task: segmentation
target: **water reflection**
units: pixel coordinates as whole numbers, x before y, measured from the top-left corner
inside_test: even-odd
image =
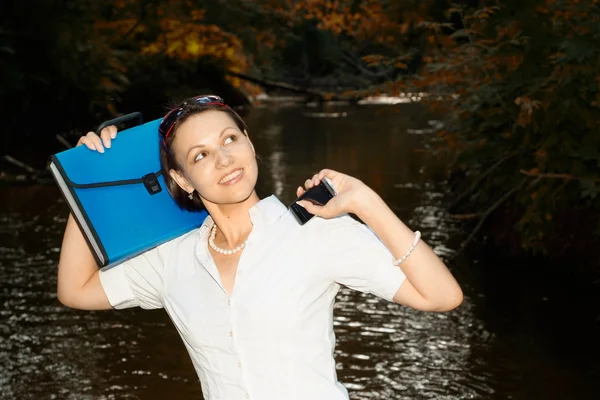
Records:
[[[79,312],[61,307],[55,297],[56,265],[67,209],[54,186],[0,188],[0,275],[2,282],[0,293],[0,383],[2,398],[127,399],[201,398],[201,391],[189,358],[172,324],[162,311]],[[420,313],[388,303],[374,297],[344,289],[338,297],[334,321],[337,337],[336,358],[339,378],[350,390],[352,399],[531,399],[590,398],[588,381],[557,362],[527,357],[516,350],[513,344],[487,331],[475,311],[475,304],[469,296],[458,310],[445,314]],[[345,115],[339,118],[317,118],[296,108],[260,108],[248,117],[250,133],[261,160],[259,190],[262,195],[276,193],[286,204],[294,200],[296,187],[322,167],[338,169],[361,178],[381,194],[399,216],[415,229],[419,229],[437,254],[444,258],[452,257],[454,227],[439,206],[445,185],[432,178],[444,167],[443,162],[428,155],[428,135],[407,134],[407,130],[429,129],[431,125],[415,103],[394,107],[343,107],[327,111]],[[566,398],[557,383],[540,379],[543,374],[559,377],[576,388]],[[545,397],[530,394],[543,392]]]

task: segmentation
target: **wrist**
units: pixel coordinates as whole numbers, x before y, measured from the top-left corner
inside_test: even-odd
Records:
[[[368,218],[369,214],[380,206],[382,201],[383,201],[379,195],[369,187],[365,185],[363,189],[357,193],[357,195],[354,200],[351,208],[351,212],[359,217],[363,221],[366,223],[365,219]]]

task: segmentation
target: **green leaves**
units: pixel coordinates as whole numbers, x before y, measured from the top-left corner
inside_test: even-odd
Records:
[[[575,62],[580,64],[597,56],[598,49],[595,47],[597,44],[585,37],[575,37],[577,38],[566,39],[560,43],[559,48],[564,54],[564,57],[560,58],[560,62],[564,63]]]
[[[599,187],[597,183],[592,179],[583,179],[580,181],[581,187],[581,198],[584,199],[588,198],[592,199],[596,199],[598,192]]]

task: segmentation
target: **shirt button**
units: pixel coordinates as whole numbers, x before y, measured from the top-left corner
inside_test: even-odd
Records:
[[[230,329],[228,333],[229,337],[232,337],[233,335],[233,333]]]
[[[228,300],[227,303],[228,307],[231,303],[231,300]]]
[[[247,399],[251,398],[250,397],[248,393],[245,393],[245,398]]]
[[[240,369],[241,368],[242,364],[240,360],[239,362],[238,360],[237,365]]]

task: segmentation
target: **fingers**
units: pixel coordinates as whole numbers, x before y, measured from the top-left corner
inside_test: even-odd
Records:
[[[92,145],[93,145],[94,149],[101,153],[104,153],[104,147],[102,141],[98,135],[96,133],[92,132],[88,132],[87,136]]]
[[[305,186],[307,189],[311,187],[319,185],[322,180],[326,177],[330,178],[331,179],[335,178],[335,176],[339,175],[339,173],[333,170],[329,169],[322,169],[321,171],[313,175],[313,177],[305,181]]]
[[[104,154],[105,148],[110,148],[112,139],[116,138],[117,132],[117,128],[113,125],[103,129],[99,136],[93,131],[88,132],[86,135],[81,137],[78,142],[76,146],[84,145],[90,149],[90,150],[94,150]]]
[[[86,135],[81,137],[78,142],[77,146],[81,145],[85,145],[87,147],[91,150],[98,151],[102,153],[104,152],[104,148],[100,139],[95,133],[90,131]]]
[[[316,216],[324,218],[331,218],[337,215],[335,210],[332,210],[329,206],[330,203],[324,206],[313,204],[312,202],[305,200],[301,200],[296,202],[296,203],[307,210],[310,213]]]
[[[319,185],[322,178],[319,177],[319,174],[315,174],[312,178],[306,180],[305,183],[305,187],[307,190],[315,186]]]
[[[329,169],[322,169],[318,174],[319,180],[323,180],[326,176],[327,177],[331,179],[335,178],[336,175],[339,175],[339,173],[333,170]]]
[[[298,197],[302,195],[305,191],[301,186],[299,186],[296,191],[296,194]]]
[[[302,200],[295,202],[299,205],[304,208],[310,213],[314,215],[319,216],[321,215],[321,209],[323,208],[322,206],[318,206],[306,200]]]
[[[109,148],[111,147],[111,140],[115,138],[116,138],[117,130],[116,126],[112,125],[103,129],[100,134],[104,147]]]

